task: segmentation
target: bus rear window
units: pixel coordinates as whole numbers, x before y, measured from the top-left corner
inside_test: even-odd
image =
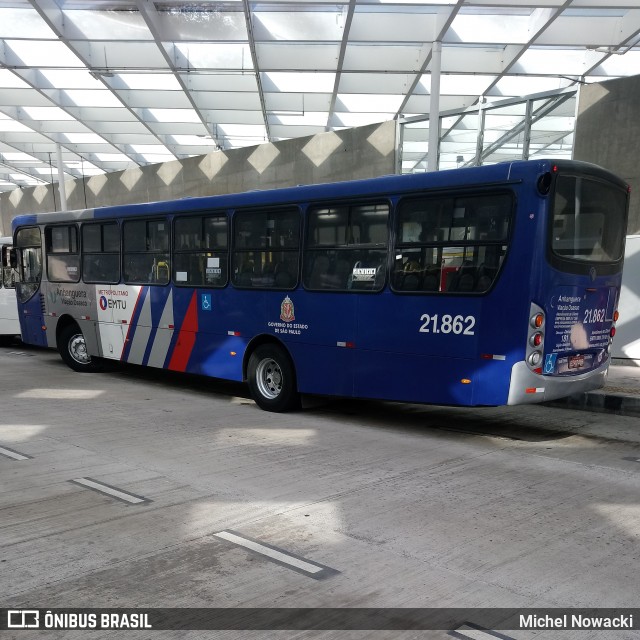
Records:
[[[551,246],[553,252],[558,258],[587,262],[605,263],[618,261],[622,257],[625,233],[626,194],[619,188],[597,180],[567,175],[559,175],[556,182],[553,212]]]

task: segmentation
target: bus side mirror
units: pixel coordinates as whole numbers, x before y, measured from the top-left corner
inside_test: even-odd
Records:
[[[18,267],[18,262],[17,249],[12,247],[9,252],[9,266],[13,269],[17,269]]]

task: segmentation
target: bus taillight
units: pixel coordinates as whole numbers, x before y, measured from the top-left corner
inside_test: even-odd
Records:
[[[539,347],[542,343],[543,338],[543,334],[540,332],[536,332],[531,336],[530,341],[531,346],[535,347]]]
[[[525,358],[528,365],[535,374],[542,374],[541,365],[543,358],[544,330],[542,330],[545,324],[545,314],[541,307],[532,302],[529,317],[529,326],[527,338],[527,348]]]
[[[539,351],[534,351],[529,355],[528,360],[528,364],[529,362],[530,366],[534,368],[538,366],[540,363],[542,359],[542,353]]]
[[[616,310],[613,315],[613,321],[616,322],[618,321],[619,316],[619,312]]]
[[[540,312],[536,314],[531,317],[531,325],[532,327],[537,329],[541,328],[544,324],[544,314]]]

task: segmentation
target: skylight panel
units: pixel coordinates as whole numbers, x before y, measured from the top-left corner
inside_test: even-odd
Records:
[[[527,49],[511,70],[516,73],[522,73],[536,75],[544,75],[549,73],[552,69],[554,74],[571,75],[581,76],[585,70],[585,65],[587,58],[587,54],[592,53],[582,49],[582,50],[554,48]]]
[[[384,122],[393,118],[396,113],[340,113],[334,115],[334,118],[337,123],[345,127],[354,127],[363,126],[376,123]],[[330,126],[334,126],[333,118]]]
[[[100,136],[94,133],[64,133],[65,138],[71,143],[76,144],[105,144],[106,141]]]
[[[440,91],[442,95],[482,95],[496,78],[496,76],[480,75],[442,74],[440,82]]]
[[[19,182],[23,183],[28,186],[31,186],[46,183],[47,181],[31,176],[25,174],[19,173],[10,173],[9,176],[14,182]]]
[[[28,84],[15,74],[8,69],[0,69],[0,88],[30,88]]]
[[[104,85],[98,80],[90,75],[89,71],[85,70],[42,69],[41,73],[55,89],[104,89]]]
[[[0,10],[0,38],[52,39],[56,39],[56,36],[46,23],[34,9],[30,8],[20,8],[2,7]]]
[[[499,81],[495,87],[491,90],[491,94],[503,97],[520,96],[565,88],[572,84],[571,80],[562,78],[538,76],[506,76]]]
[[[106,172],[104,170],[99,168],[100,167],[91,166],[87,167],[85,164],[85,166],[82,170],[82,174],[85,176],[89,176],[100,175],[104,174]]]
[[[6,40],[5,43],[26,65],[31,66],[44,68],[51,67],[84,67],[84,63],[62,42],[58,41],[38,40]]]
[[[308,11],[300,10],[289,12],[258,10],[254,11],[254,37],[259,41],[341,41],[344,33],[344,23],[342,11],[337,9],[336,5],[328,5],[321,11]]]
[[[65,121],[74,120],[73,116],[62,109],[58,107],[28,107],[26,106],[21,108],[32,120],[45,121]]]
[[[215,43],[191,43],[176,43],[175,48],[184,59],[177,61],[179,67],[201,69],[251,69],[253,64],[248,44],[228,43],[221,44]]]
[[[33,129],[32,129],[17,121],[11,118],[0,118],[0,132],[26,132],[33,133]]]
[[[328,112],[302,112],[298,113],[280,112],[269,112],[269,123],[290,126],[319,126],[323,127],[327,125],[328,117]]]
[[[448,41],[459,41],[465,43],[509,43],[524,44],[528,42],[532,35],[530,29],[531,22],[529,16],[497,15],[472,15],[459,13],[455,18],[447,34]]]
[[[640,64],[640,50],[631,50],[622,55],[614,55],[609,57],[591,73],[595,76],[601,75],[608,76],[628,76],[637,74]]]
[[[119,11],[63,10],[64,20],[70,23],[88,39],[101,40],[152,40],[153,36],[146,25],[143,16],[137,11]]]
[[[120,107],[123,105],[114,94],[107,90],[64,90],[67,95],[76,106],[81,107]]]
[[[404,96],[400,95],[374,94],[338,94],[338,100],[340,104],[336,104],[336,111],[341,111],[344,109],[350,112],[386,112],[395,114],[402,103]]]
[[[192,109],[165,109],[149,108],[147,110],[157,122],[165,123],[169,123],[173,122],[178,123],[200,123],[201,121],[196,111]]]
[[[92,155],[99,161],[102,162],[130,162],[131,160],[127,155],[120,153],[96,153]]]
[[[174,155],[168,152],[167,154],[163,154],[141,153],[139,154],[147,163],[152,164],[168,162],[176,159]]]
[[[130,89],[135,90],[154,90],[177,91],[182,89],[179,82],[173,74],[165,73],[161,74],[153,73],[123,73],[116,76]]]
[[[259,144],[267,141],[267,137],[266,128],[262,125],[226,124],[217,124],[216,129],[218,136],[223,136],[228,143],[232,138],[234,141],[233,146],[247,146],[251,144]]]
[[[308,72],[268,72],[260,74],[262,75],[263,90],[267,92],[304,93],[331,93],[334,88],[336,73]]]
[[[170,151],[163,145],[157,144],[134,144],[129,146],[138,154],[172,155]]]
[[[210,136],[188,135],[172,135],[171,137],[176,144],[184,146],[210,146],[214,147],[218,145]]]
[[[2,159],[7,162],[11,162],[13,164],[31,164],[35,163],[39,165],[40,161],[34,157],[26,153],[20,152],[5,152],[1,154]]]

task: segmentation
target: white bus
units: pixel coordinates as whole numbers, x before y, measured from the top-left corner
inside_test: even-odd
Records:
[[[15,270],[11,268],[9,255],[12,244],[12,237],[0,237],[1,274],[0,285],[0,339],[5,340],[10,339],[14,336],[20,335],[20,327],[18,317],[15,288]]]

